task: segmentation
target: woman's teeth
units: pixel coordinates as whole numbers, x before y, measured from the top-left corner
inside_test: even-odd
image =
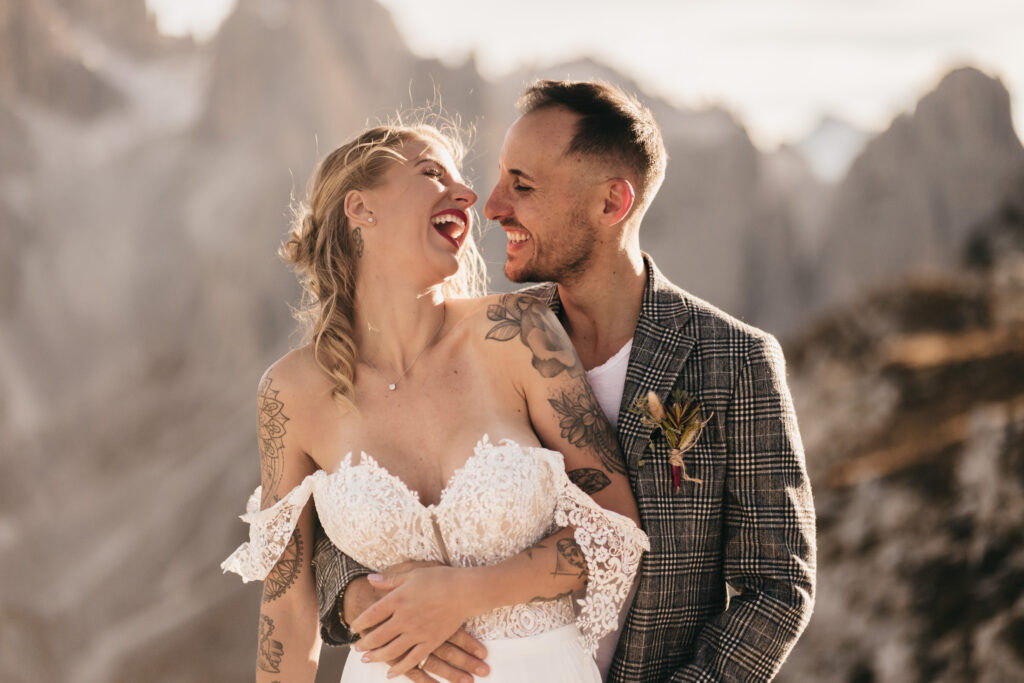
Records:
[[[431,221],[435,226],[443,226],[447,224],[455,227],[445,229],[445,233],[457,240],[464,232],[466,228],[464,220],[459,216],[452,214],[443,214],[432,218]]]

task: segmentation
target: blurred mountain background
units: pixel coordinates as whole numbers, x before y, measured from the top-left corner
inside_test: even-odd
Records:
[[[645,222],[641,242],[675,283],[783,339],[819,511],[820,585],[816,614],[779,678],[785,681],[1007,681],[1024,677],[1024,150],[1013,128],[1009,94],[999,79],[968,66],[952,71],[881,133],[869,132],[831,117],[805,138],[768,153],[756,148],[739,118],[724,108],[679,109],[596,61],[586,59],[486,80],[471,60],[454,67],[407,51],[387,11],[371,0],[241,1],[213,39],[201,44],[160,35],[142,0],[0,0],[0,441],[0,679],[7,681],[241,681],[251,679],[259,588],[221,575],[218,564],[246,535],[236,516],[258,479],[253,398],[261,371],[295,342],[289,308],[299,295],[293,277],[274,255],[288,223],[290,197],[301,195],[316,160],[366,125],[411,105],[440,102],[477,130],[465,173],[486,197],[517,92],[534,77],[604,78],[640,94],[660,120],[670,158],[667,179]],[[511,288],[501,274],[505,237],[493,228],[481,239],[495,289]],[[336,680],[342,651],[325,651],[319,680]]]

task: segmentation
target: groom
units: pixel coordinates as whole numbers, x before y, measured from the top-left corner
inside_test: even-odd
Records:
[[[519,98],[520,118],[510,127],[500,154],[500,177],[483,210],[509,234],[505,274],[514,282],[550,282],[527,290],[552,307],[570,336],[602,408],[614,425],[651,548],[644,559],[635,596],[621,629],[608,676],[608,681],[763,681],[773,678],[809,619],[813,603],[815,571],[814,509],[781,350],[774,337],[732,318],[668,282],[639,246],[640,221],[664,178],[666,157],[660,131],[648,109],[622,91],[602,83],[539,81]],[[699,442],[682,456],[686,474],[676,489],[669,444],[629,408],[652,390],[670,407],[674,388],[695,397],[709,421]],[[320,542],[314,559],[325,635],[334,642],[352,639],[337,618],[335,599],[351,620],[372,598],[369,583],[328,543]],[[450,665],[469,671],[478,663],[466,654],[477,645],[466,637],[440,647],[425,668],[454,679]]]

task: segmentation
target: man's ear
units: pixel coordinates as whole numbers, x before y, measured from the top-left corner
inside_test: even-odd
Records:
[[[374,224],[375,220],[373,212],[367,204],[367,198],[362,191],[356,190],[350,190],[346,195],[344,201],[344,210],[346,216],[352,224],[362,226]]]
[[[632,208],[636,199],[634,188],[631,182],[624,178],[611,178],[605,182],[604,205],[602,213],[602,221],[609,226],[617,224],[627,216]]]

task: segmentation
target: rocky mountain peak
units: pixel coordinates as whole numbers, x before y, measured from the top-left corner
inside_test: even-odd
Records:
[[[1013,128],[1008,92],[1000,81],[970,67],[950,73],[932,92],[922,97],[913,113],[897,117],[887,131],[870,140],[839,187],[824,220],[824,235],[818,271],[823,275],[817,294],[818,305],[841,302],[868,283],[880,284],[911,271],[937,270],[955,262],[973,226],[990,212],[1008,190],[1010,181],[1024,171],[1024,149]]]

